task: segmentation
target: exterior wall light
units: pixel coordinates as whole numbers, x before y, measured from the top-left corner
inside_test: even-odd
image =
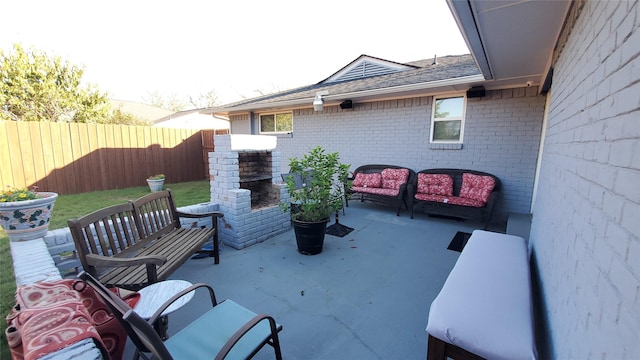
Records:
[[[323,103],[322,96],[320,95],[316,95],[314,100],[313,102],[313,106],[315,111],[322,111],[323,109]]]
[[[323,102],[322,96],[327,94],[328,96],[329,92],[325,90],[325,91],[316,92],[315,97],[313,103],[314,110],[319,112],[323,110],[324,100]]]

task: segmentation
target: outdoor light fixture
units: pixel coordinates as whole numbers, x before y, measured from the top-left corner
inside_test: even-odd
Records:
[[[322,98],[323,95],[328,95],[329,92],[325,90],[325,91],[316,92],[316,94],[313,102],[313,106],[315,111],[322,111],[324,102]]]
[[[323,103],[322,96],[320,95],[316,95],[314,100],[313,102],[314,110],[317,111],[322,111],[323,109]]]

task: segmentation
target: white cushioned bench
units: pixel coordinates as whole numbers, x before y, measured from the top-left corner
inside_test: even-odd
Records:
[[[431,304],[426,330],[429,334],[427,359],[432,360],[449,357],[457,359],[536,359],[537,355],[535,343],[528,248],[525,240],[521,237],[479,230],[475,230],[465,246],[439,294]]]

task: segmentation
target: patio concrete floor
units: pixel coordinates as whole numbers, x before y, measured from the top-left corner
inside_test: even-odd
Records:
[[[458,252],[447,250],[447,246],[457,231],[469,232],[482,227],[480,223],[430,217],[424,214],[416,214],[413,220],[405,209],[398,218],[392,208],[353,201],[346,210],[346,215],[340,214],[340,223],[356,229],[344,237],[326,236],[323,252],[317,255],[303,255],[297,252],[293,230],[241,250],[223,246],[220,264],[214,266],[212,258],[189,260],[173,274],[172,279],[184,279],[194,283],[203,282],[214,286],[218,300],[232,299],[257,313],[271,314],[283,327],[280,337],[283,359],[426,359],[427,335],[425,331],[430,303],[435,298],[459,256]],[[210,307],[204,291],[197,294],[188,305],[169,316],[169,334],[174,333]],[[274,359],[272,347],[266,346],[257,354],[256,359]],[[125,358],[131,358],[133,346],[128,343]],[[499,226],[492,230],[504,232],[504,228]]]

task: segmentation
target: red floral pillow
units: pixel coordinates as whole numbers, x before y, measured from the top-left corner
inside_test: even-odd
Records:
[[[463,179],[459,197],[482,201],[484,203],[488,202],[489,197],[495,186],[495,179],[490,176],[484,176],[467,173],[463,173]]]
[[[396,169],[386,168],[381,172],[382,182],[382,188],[393,189],[398,190],[402,184],[404,184],[407,182],[409,174],[409,169]]]
[[[453,178],[446,174],[432,174],[418,173],[418,182],[417,186],[419,194],[434,195],[453,196]]]
[[[381,185],[381,173],[357,173],[353,182],[352,185],[356,187],[364,187],[379,188]]]

